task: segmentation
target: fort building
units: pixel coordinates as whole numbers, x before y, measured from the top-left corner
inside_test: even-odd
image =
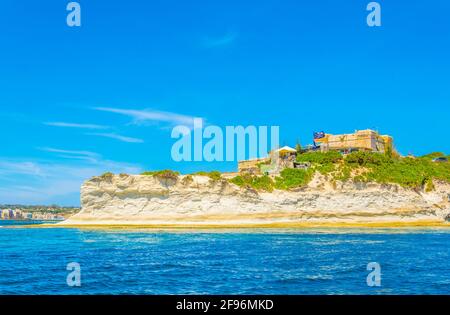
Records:
[[[314,145],[310,145],[300,152],[317,151],[327,152],[330,151],[337,151],[343,154],[346,154],[357,151],[362,151],[384,153],[390,152],[395,153],[392,136],[386,135],[381,135],[376,131],[368,129],[354,132],[350,134],[341,134],[335,135],[322,132],[314,133]],[[296,158],[299,153],[297,150],[287,146],[271,151],[267,157],[240,161],[238,163],[238,169],[239,173],[245,173],[255,175],[263,175],[261,174],[275,175],[287,168],[295,168],[306,169],[310,167],[311,163],[297,163]]]
[[[392,152],[394,151],[393,144],[393,138],[388,135],[381,135],[377,132],[369,129],[365,130],[361,130],[351,134],[339,134],[341,135],[324,134],[319,138],[315,138],[314,140],[320,147],[321,151],[339,151],[343,153],[348,153],[354,151],[366,151],[384,153],[390,150]]]

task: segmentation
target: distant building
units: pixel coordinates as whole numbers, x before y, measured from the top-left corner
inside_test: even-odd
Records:
[[[14,218],[17,219],[21,219],[23,218],[23,214],[21,210],[15,210],[14,213]]]
[[[393,144],[393,138],[388,135],[381,135],[377,132],[369,129],[367,130],[361,130],[351,134],[345,134],[335,135],[322,133],[318,133],[314,140],[320,147],[321,151],[339,151],[343,153],[348,153],[354,151],[365,151],[385,153],[389,150],[394,151]]]
[[[9,217],[9,210],[3,209],[5,210],[2,210],[1,214],[1,218],[4,219],[8,219]]]

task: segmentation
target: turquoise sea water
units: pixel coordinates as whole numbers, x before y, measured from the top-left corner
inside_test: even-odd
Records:
[[[82,230],[70,228],[28,228],[7,226],[12,223],[0,220],[0,294],[450,294],[450,230],[419,230],[403,229],[393,230],[337,229],[303,230],[166,231]],[[66,265],[74,261],[81,265],[81,288],[71,288],[66,283]],[[378,262],[382,269],[382,286],[373,288],[367,286],[366,279],[369,273],[366,269],[369,262]]]

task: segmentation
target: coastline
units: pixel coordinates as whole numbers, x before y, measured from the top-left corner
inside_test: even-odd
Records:
[[[392,229],[401,228],[439,228],[450,229],[450,222],[434,221],[419,221],[409,222],[394,221],[390,222],[356,222],[352,223],[348,222],[294,222],[239,224],[220,224],[216,223],[190,224],[176,224],[170,223],[154,224],[150,224],[143,222],[119,222],[107,224],[103,223],[89,223],[85,222],[76,224],[51,224],[25,225],[20,227],[33,228],[66,228],[89,229],[151,229],[155,230],[162,229],[185,229],[189,230],[216,229],[232,230],[243,229],[305,229],[328,228],[341,228],[345,229],[350,228],[388,228]]]
[[[403,188],[397,185],[384,185],[373,183],[342,183],[336,187],[331,185],[327,179],[317,174],[307,186],[297,190],[265,192],[240,187],[223,180],[214,181],[204,176],[193,176],[189,182],[185,184],[184,177],[174,181],[161,180],[152,176],[113,176],[107,179],[95,178],[84,183],[81,190],[82,210],[78,213],[61,223],[44,225],[54,227],[157,229],[226,229],[255,228],[263,229],[292,228],[355,228],[449,227],[450,204],[446,197],[450,190],[450,184],[436,182],[434,192],[416,191]]]

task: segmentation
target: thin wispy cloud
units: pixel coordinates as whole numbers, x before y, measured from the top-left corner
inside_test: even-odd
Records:
[[[80,188],[83,182],[93,176],[97,176],[107,172],[119,173],[138,174],[142,172],[142,168],[137,165],[104,159],[101,155],[93,152],[85,151],[76,151],[54,148],[40,148],[59,157],[62,154],[66,155],[71,159],[83,156],[92,158],[80,161],[62,160],[55,161],[49,160],[23,159],[6,159],[0,158],[0,203],[14,203],[41,204],[58,203],[70,205],[76,205],[79,198]]]
[[[86,151],[80,151],[66,150],[48,147],[43,147],[45,148],[38,148],[38,151],[39,150],[52,153],[58,153],[58,156],[63,158],[72,159],[76,159],[88,161],[93,163],[97,162],[100,158],[101,156],[98,154],[94,152]]]
[[[195,117],[176,113],[146,109],[142,110],[128,109],[124,109],[105,107],[96,107],[95,110],[114,113],[124,115],[132,118],[134,124],[142,124],[146,122],[160,122],[167,123],[171,125],[184,125],[189,126],[193,125],[193,122]]]
[[[44,173],[43,172],[39,165],[33,162],[26,161],[22,162],[22,161],[18,162],[14,161],[0,161],[0,175],[16,174],[25,175],[36,176],[40,176]]]
[[[203,39],[203,46],[207,48],[211,48],[232,45],[230,44],[234,43],[238,36],[237,33],[233,32],[229,32],[224,35],[220,37],[207,37]]]
[[[142,143],[145,141],[144,140],[137,138],[129,137],[113,133],[88,133],[85,135],[94,136],[109,138],[117,140],[124,142],[131,143]]]
[[[103,130],[111,128],[108,126],[93,124],[83,124],[77,123],[57,122],[46,122],[45,125],[50,126],[56,127],[71,128],[86,129]]]

